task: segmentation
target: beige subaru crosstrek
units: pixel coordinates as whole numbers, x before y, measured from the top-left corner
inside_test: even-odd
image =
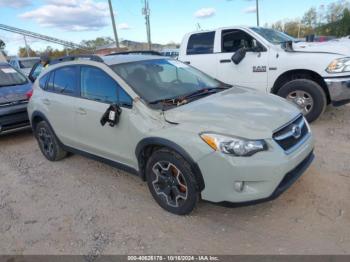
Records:
[[[115,55],[103,57],[68,57],[57,61],[42,73],[34,84],[34,90],[28,106],[29,116],[35,135],[42,153],[49,161],[56,161],[63,158],[70,152],[93,158],[138,175],[147,182],[151,193],[159,205],[170,212],[181,215],[190,213],[200,198],[213,202],[227,202],[243,204],[265,201],[277,197],[296,181],[304,172],[313,160],[313,139],[308,123],[295,106],[280,97],[255,92],[246,88],[230,86],[216,80],[190,66],[171,59],[155,56],[131,55]]]

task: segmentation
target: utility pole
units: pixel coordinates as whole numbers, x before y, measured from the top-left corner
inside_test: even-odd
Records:
[[[144,0],[144,8],[142,9],[142,13],[145,17],[146,23],[146,29],[147,33],[148,47],[150,51],[152,48],[151,36],[150,19],[150,13],[149,4],[148,0]]]
[[[109,4],[110,13],[111,17],[113,30],[116,44],[116,47],[119,48],[119,43],[117,31],[116,26],[113,10],[113,9],[112,5],[111,0],[108,0]]]
[[[30,57],[29,49],[26,37],[27,36],[23,35],[25,44],[26,51],[27,57]]]
[[[259,27],[260,26],[259,15],[259,0],[256,0],[256,6],[257,20],[257,26]]]

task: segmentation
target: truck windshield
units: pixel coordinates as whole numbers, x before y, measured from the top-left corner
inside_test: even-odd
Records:
[[[11,67],[7,65],[0,65],[0,87],[8,86],[21,85],[27,83],[27,81],[26,77]]]
[[[294,38],[282,32],[271,29],[258,27],[253,27],[250,29],[257,33],[263,37],[268,41],[273,44],[279,44],[290,41],[296,42],[297,40]]]
[[[224,86],[224,84],[210,77],[196,69],[178,61],[165,59],[155,59],[153,60],[149,60],[113,65],[110,67],[131,86],[135,92],[143,98],[146,102],[151,103],[163,100],[180,98],[192,93],[198,92],[210,89],[218,89]]]

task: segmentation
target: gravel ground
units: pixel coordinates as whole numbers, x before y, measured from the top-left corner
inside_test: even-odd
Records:
[[[104,164],[75,155],[55,164],[45,160],[30,132],[26,132],[0,137],[0,254],[83,254],[93,257],[100,254],[273,254],[350,254],[350,105],[339,108],[329,108],[321,120],[312,125],[316,140],[316,160],[304,176],[277,200],[259,205],[239,208],[227,208],[200,201],[198,208],[190,216],[182,217],[172,215],[162,210],[152,198],[146,185],[138,178],[110,167]]]

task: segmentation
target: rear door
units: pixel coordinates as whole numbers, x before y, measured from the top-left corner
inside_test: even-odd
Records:
[[[220,30],[220,35],[221,48],[220,52],[216,54],[216,62],[213,66],[218,68],[217,78],[226,83],[250,87],[258,90],[266,92],[268,77],[268,53],[266,48],[248,33],[240,29],[229,29],[227,30]],[[240,48],[244,48],[247,50],[245,58],[237,65],[232,62],[231,58]],[[256,51],[255,46],[258,46],[260,50]]]
[[[217,75],[217,69],[214,65],[216,61],[214,51],[215,36],[216,34],[214,30],[209,32],[198,33],[190,35],[187,41],[185,39],[184,43],[188,46],[182,46],[182,51],[181,49],[182,54],[180,58],[181,61],[195,67],[211,76],[215,78]]]
[[[41,99],[43,104],[48,112],[47,116],[49,116],[49,121],[53,128],[56,134],[63,143],[69,146],[74,146],[76,137],[77,136],[73,119],[75,110],[75,106],[78,93],[78,79],[79,72],[77,66],[64,66],[51,72],[48,82],[45,88],[47,93]]]
[[[81,65],[80,70],[81,74],[80,79],[81,94],[76,104],[75,109],[74,122],[79,136],[77,140],[79,144],[78,146],[80,150],[111,160],[127,165],[132,166],[133,162],[132,156],[135,154],[129,144],[129,117],[132,112],[132,99],[113,78],[101,69],[93,66]],[[100,120],[111,104],[119,104],[122,109],[119,122],[116,126],[112,127],[107,123],[105,126],[101,126]]]

